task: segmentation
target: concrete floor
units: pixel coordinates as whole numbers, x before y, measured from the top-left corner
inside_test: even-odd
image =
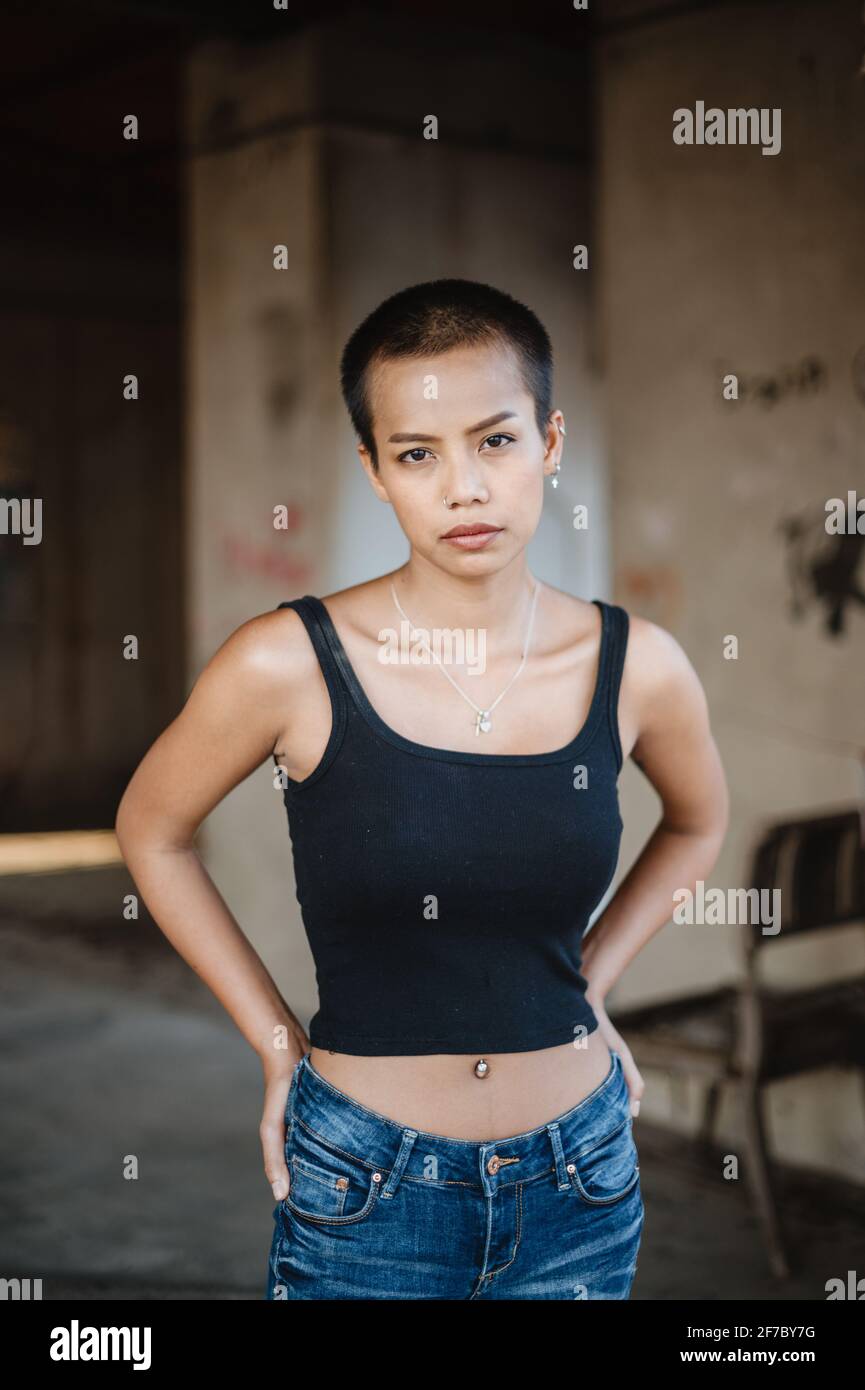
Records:
[[[4,1119],[0,1149],[0,1273],[42,1279],[44,1299],[262,1299],[274,1204],[263,1174],[259,1141],[261,1075],[257,1060],[218,1003],[151,924],[116,922],[117,895],[131,888],[124,870],[99,870],[83,874],[0,880],[0,1037],[0,1098]],[[825,1280],[865,1268],[865,1190],[826,1176],[783,1171],[778,1179],[797,1272],[783,1284],[770,1275],[744,1181],[725,1183],[682,1137],[636,1122],[646,1216],[634,1300],[825,1300]],[[138,1161],[137,1178],[123,1176],[131,1155]]]

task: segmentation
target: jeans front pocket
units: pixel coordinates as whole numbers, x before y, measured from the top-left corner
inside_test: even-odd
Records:
[[[302,1220],[324,1225],[341,1226],[360,1222],[369,1216],[376,1204],[385,1175],[373,1165],[330,1142],[326,1137],[295,1116],[286,1147],[286,1159],[289,1171],[289,1191],[283,1202],[283,1210]]]
[[[567,1159],[566,1167],[574,1190],[581,1200],[592,1205],[609,1205],[623,1200],[639,1181],[639,1156],[633,1136],[632,1118],[629,1114],[610,1133],[587,1149]]]

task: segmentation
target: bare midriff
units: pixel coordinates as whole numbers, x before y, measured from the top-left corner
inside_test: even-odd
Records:
[[[407,1056],[357,1056],[311,1047],[310,1061],[316,1071],[339,1090],[366,1107],[398,1123],[426,1133],[479,1142],[513,1137],[547,1123],[576,1106],[605,1080],[612,1063],[611,1051],[597,1027],[576,1045],[573,1041],[536,1051],[503,1054],[489,1053]],[[482,1058],[489,1068],[482,1078],[474,1070]]]

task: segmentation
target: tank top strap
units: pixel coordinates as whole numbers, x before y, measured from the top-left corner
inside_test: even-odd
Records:
[[[307,595],[303,597],[279,603],[278,608],[288,607],[294,609],[303,622],[316,653],[332,702],[335,717],[344,718],[346,707],[346,684],[330,640],[326,624],[330,616],[314,595]]]
[[[626,610],[620,606],[600,600],[604,620],[604,657],[601,678],[605,688],[603,692],[609,729],[616,760],[617,771],[621,771],[623,760],[619,729],[618,709],[619,695],[629,634],[629,616]]]

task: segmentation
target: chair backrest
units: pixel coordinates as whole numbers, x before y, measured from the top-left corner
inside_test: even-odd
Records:
[[[763,834],[752,852],[749,881],[758,890],[780,890],[780,931],[768,935],[759,922],[749,924],[751,949],[756,949],[788,935],[865,919],[865,805],[772,824]]]

